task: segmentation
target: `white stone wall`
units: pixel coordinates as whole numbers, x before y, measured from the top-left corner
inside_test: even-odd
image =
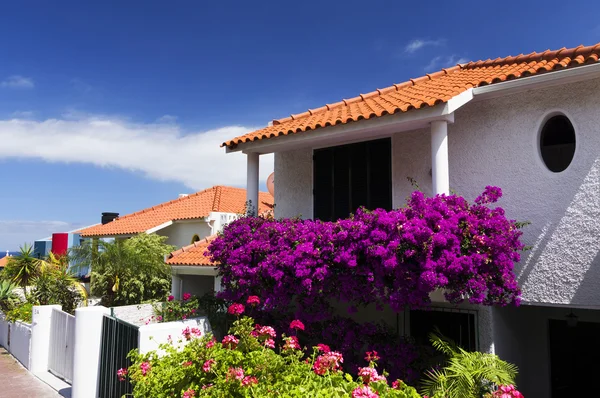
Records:
[[[510,218],[533,223],[524,230],[523,241],[535,248],[525,253],[516,270],[525,301],[535,303],[574,304],[600,307],[600,260],[596,259],[600,246],[600,96],[600,79],[469,103],[455,113],[455,123],[449,126],[450,185],[452,190],[472,200],[488,185],[500,185],[505,195],[500,204]],[[275,167],[277,183],[276,198],[276,217],[300,216],[312,217],[312,150],[302,150],[275,154]],[[400,207],[413,189],[406,177],[413,177],[425,193],[431,190],[430,130],[420,130],[393,135],[393,204]],[[561,173],[552,173],[544,165],[539,155],[538,140],[542,121],[550,114],[559,110],[569,117],[575,128],[577,143],[575,156],[569,168]]]
[[[159,323],[146,325],[139,328],[138,343],[139,353],[144,354],[150,351],[155,351],[162,353],[159,349],[160,344],[166,343],[170,340],[179,347],[182,347],[186,342],[182,336],[182,332],[186,327],[193,328],[197,328],[201,331],[202,335],[213,332],[207,317],[200,317],[199,318],[163,323]]]

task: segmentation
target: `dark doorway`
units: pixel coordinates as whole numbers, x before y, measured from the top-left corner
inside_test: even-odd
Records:
[[[557,320],[549,320],[550,361],[552,398],[566,398],[589,395],[591,385],[600,372],[600,339],[600,323],[580,322],[573,326],[568,326],[567,321]]]
[[[410,334],[418,344],[429,345],[429,334],[437,328],[444,336],[449,338],[461,347],[469,351],[473,351],[477,350],[476,337],[475,314],[470,312],[456,312],[432,310],[430,311],[410,311]]]

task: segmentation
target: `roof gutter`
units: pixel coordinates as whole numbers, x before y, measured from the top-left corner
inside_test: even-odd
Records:
[[[473,97],[477,100],[494,98],[531,90],[538,89],[582,81],[600,77],[600,62],[595,64],[587,65],[558,71],[554,71],[545,73],[503,82],[491,84],[486,86],[478,87],[473,89]]]
[[[452,98],[448,102],[434,106],[363,120],[321,128],[316,130],[239,144],[234,149],[226,148],[227,153],[232,152],[256,153],[263,154],[303,148],[318,148],[386,137],[398,133],[428,127],[432,121],[444,120],[450,123],[454,123],[454,111],[473,99],[472,88]]]

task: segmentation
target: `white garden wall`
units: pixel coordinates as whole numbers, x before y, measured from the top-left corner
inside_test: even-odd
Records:
[[[209,321],[206,317],[201,317],[182,321],[179,321],[151,324],[139,327],[138,343],[139,341],[139,352],[143,354],[151,351],[158,350],[159,345],[163,343],[167,343],[171,338],[174,343],[176,343],[183,338],[182,332],[186,327],[193,328],[197,328],[201,331],[203,335],[212,331]]]
[[[28,369],[30,368],[31,327],[31,324],[18,321],[14,323],[5,320],[4,315],[0,315],[0,344],[11,354]]]

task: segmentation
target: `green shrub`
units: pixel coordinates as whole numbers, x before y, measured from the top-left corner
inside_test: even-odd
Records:
[[[198,310],[199,306],[197,298],[192,296],[188,293],[183,293],[183,300],[175,300],[171,294],[164,303],[158,303],[153,305],[155,317],[156,320],[160,322],[168,322],[192,318],[198,316]]]
[[[22,321],[28,323],[32,323],[32,310],[33,304],[30,302],[25,302],[27,303],[20,304],[13,307],[6,315],[6,319],[10,322]]]
[[[134,387],[133,392],[134,397],[284,397],[383,397],[420,398],[416,390],[400,381],[396,381],[390,386],[385,378],[385,372],[381,375],[376,371],[377,353],[368,353],[369,366],[359,369],[359,375],[356,379],[341,369],[344,360],[339,353],[329,351],[328,347],[321,345],[308,350],[301,348],[297,337],[281,335],[280,349],[275,350],[275,332],[272,328],[256,325],[251,317],[244,317],[235,321],[228,335],[220,343],[215,341],[212,335],[199,336],[199,330],[186,328],[178,341],[160,345],[160,351],[141,355],[134,351],[129,354],[134,364],[128,369],[120,369],[118,375],[122,381],[128,376]],[[290,326],[300,329],[305,327],[299,322]],[[240,313],[234,308],[231,312]]]

